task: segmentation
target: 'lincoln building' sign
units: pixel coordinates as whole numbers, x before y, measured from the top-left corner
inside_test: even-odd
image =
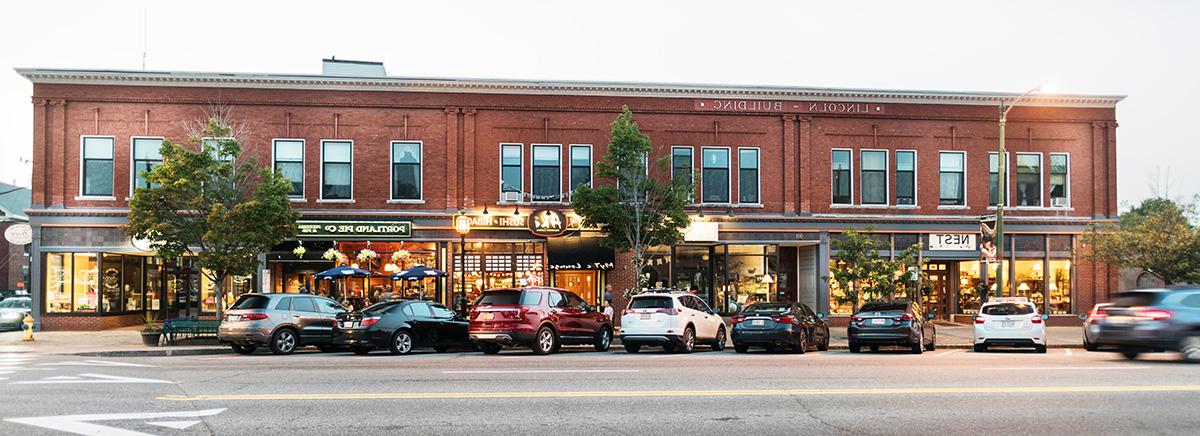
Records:
[[[693,109],[703,111],[744,112],[775,112],[808,113],[859,114],[881,114],[885,111],[883,104],[847,102],[817,102],[733,99],[695,99]]]

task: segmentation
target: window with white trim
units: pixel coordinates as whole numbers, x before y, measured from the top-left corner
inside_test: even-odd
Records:
[[[887,152],[882,150],[861,150],[860,181],[861,204],[868,205],[886,205],[888,196],[887,163]]]
[[[746,204],[757,204],[761,202],[759,194],[759,149],[755,148],[743,148],[738,150],[739,156],[738,155],[739,172],[738,176],[739,186],[739,203]]]
[[[1050,190],[1051,206],[1055,206],[1058,202],[1060,207],[1069,205],[1069,155],[1064,153],[1051,153],[1049,160],[1049,184]]]
[[[224,150],[221,146],[223,141],[227,141],[234,140],[234,138],[215,138],[209,137],[201,139],[202,149],[209,153],[214,159],[223,162],[233,162],[234,157],[228,150]]]
[[[1017,153],[1016,160],[1016,206],[1037,207],[1042,206],[1042,155],[1038,153]]]
[[[90,196],[109,197],[113,196],[113,171],[114,137],[86,137],[81,138],[82,144],[82,171],[81,178],[82,182],[81,191],[81,196]]]
[[[588,145],[570,145],[570,181],[569,185],[572,191],[577,187],[581,185],[592,186],[592,147]]]
[[[895,200],[897,205],[915,205],[916,179],[916,151],[896,151],[896,195]]]
[[[965,205],[965,152],[939,152],[939,183],[940,187],[939,200],[939,205],[946,205],[961,206]]]
[[[163,138],[132,138],[134,189],[148,187],[146,180],[146,174],[162,164],[163,160],[161,153],[161,147],[163,142]]]
[[[276,172],[282,175],[291,182],[291,189],[287,196],[294,198],[302,198],[304,194],[304,140],[286,140],[278,139],[273,141],[273,153],[274,161],[273,166]]]
[[[561,189],[562,180],[561,175],[561,145],[532,145],[532,201],[538,201],[549,202],[560,201],[562,196]]]
[[[522,169],[523,165],[522,150],[522,145],[518,144],[501,144],[501,192],[515,192],[520,193],[523,187],[522,178]]]
[[[352,166],[353,158],[352,141],[322,141],[322,185],[321,198],[328,200],[352,200],[353,172]]]
[[[832,200],[832,204],[841,204],[845,205],[852,204],[852,187],[851,172],[852,164],[851,160],[852,155],[850,150],[833,150],[831,157]]]
[[[721,204],[730,202],[730,150],[726,148],[702,148],[702,189],[701,198],[703,203],[717,203]]]
[[[422,143],[412,141],[395,141],[391,143],[392,148],[391,167],[391,200],[420,200],[422,196]]]

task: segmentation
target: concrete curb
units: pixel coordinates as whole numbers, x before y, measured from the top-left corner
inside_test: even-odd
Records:
[[[59,354],[81,356],[108,357],[156,357],[179,356],[211,355],[224,354],[232,354],[233,350],[227,346],[220,348],[186,349],[156,349],[134,350],[92,351],[88,352],[64,353],[54,353]]]

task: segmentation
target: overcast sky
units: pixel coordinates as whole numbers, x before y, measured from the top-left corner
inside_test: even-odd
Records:
[[[1044,80],[1054,80],[1061,92],[1129,95],[1117,108],[1119,201],[1132,203],[1166,188],[1172,196],[1200,193],[1200,130],[1188,102],[1200,102],[1200,1],[1003,1],[989,2],[935,1],[740,1],[722,2],[597,1],[592,3],[552,1],[307,2],[214,1],[190,2],[40,0],[5,3],[0,22],[0,180],[28,186],[32,123],[31,84],[10,69],[18,67],[141,69],[143,46],[143,11],[148,11],[148,70],[319,73],[322,57],[384,61],[389,75],[414,76],[680,82],[975,91],[1023,91]]]

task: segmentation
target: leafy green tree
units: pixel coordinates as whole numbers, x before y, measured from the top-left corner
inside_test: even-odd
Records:
[[[214,283],[219,317],[222,309],[222,282],[229,275],[251,275],[257,267],[257,255],[295,234],[299,213],[293,209],[287,197],[292,185],[286,178],[266,167],[260,167],[253,157],[242,156],[242,148],[228,119],[215,115],[189,135],[187,147],[164,139],[161,149],[163,163],[145,175],[149,187],[137,189],[130,201],[129,222],[124,231],[133,238],[149,240],[159,255],[168,258],[194,254],[198,268]]]
[[[1200,283],[1200,229],[1193,224],[1196,214],[1196,203],[1181,204],[1166,198],[1153,198],[1145,200],[1138,206],[1123,214],[1117,223],[1095,224],[1083,236],[1082,241],[1087,250],[1083,253],[1087,259],[1107,263],[1114,266],[1142,269],[1167,284],[1190,283]]]
[[[583,185],[575,187],[572,197],[572,206],[583,219],[584,224],[601,227],[608,233],[602,244],[620,251],[631,252],[633,270],[638,272],[638,289],[648,286],[644,272],[649,263],[648,248],[660,245],[673,245],[682,239],[681,230],[690,223],[685,208],[693,196],[691,177],[681,174],[674,178],[670,177],[669,156],[656,159],[651,166],[649,159],[652,149],[650,138],[641,133],[629,109],[626,105],[611,125],[611,140],[606,154],[596,167],[600,177],[617,183],[590,187]]]
[[[918,259],[922,244],[915,244],[903,250],[893,259],[880,256],[879,252],[886,248],[882,242],[871,234],[871,228],[866,228],[863,232],[848,230],[832,241],[832,248],[837,251],[832,257],[835,262],[826,280],[835,285],[842,291],[842,295],[832,296],[838,304],[850,304],[856,313],[860,303],[865,301],[894,299],[901,294],[914,299],[920,294],[909,271],[915,268],[920,275],[924,261]]]

